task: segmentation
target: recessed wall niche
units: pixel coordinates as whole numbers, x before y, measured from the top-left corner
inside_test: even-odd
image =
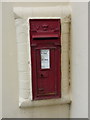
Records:
[[[59,104],[70,103],[70,84],[69,86],[70,80],[70,64],[69,66],[70,61],[70,57],[69,53],[70,49],[70,33],[71,15],[71,10],[70,6],[60,5],[62,6],[48,7],[47,6],[47,10],[45,7],[36,8],[38,7],[33,7],[33,9],[28,7],[29,8],[25,7],[21,8],[22,7],[15,7],[14,10],[15,17],[16,33],[17,51],[18,57],[17,62],[18,60],[18,72],[19,78],[18,76],[19,84],[19,107],[23,107],[40,106],[50,105]],[[31,60],[30,47],[29,26],[29,19],[34,19],[32,18],[45,19],[58,19],[58,17],[61,21],[61,98],[50,99],[40,100],[33,101],[32,98],[32,81]],[[46,11],[48,10],[49,12]]]

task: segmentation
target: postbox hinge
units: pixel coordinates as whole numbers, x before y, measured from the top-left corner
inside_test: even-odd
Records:
[[[62,45],[58,43],[54,43],[54,45],[62,47],[60,46]]]
[[[38,45],[36,44],[31,44],[31,47],[36,47]]]

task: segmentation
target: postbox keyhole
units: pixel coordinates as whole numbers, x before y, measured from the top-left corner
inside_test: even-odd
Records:
[[[41,74],[41,77],[43,77],[43,74]]]

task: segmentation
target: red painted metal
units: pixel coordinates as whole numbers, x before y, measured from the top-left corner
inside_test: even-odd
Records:
[[[61,48],[61,23],[60,19],[31,19],[29,20],[30,28],[30,39],[31,53],[31,57],[32,75],[32,84],[33,100],[49,99],[54,98],[60,98],[61,96]],[[43,69],[41,66],[41,50],[49,50],[50,67],[48,68]]]

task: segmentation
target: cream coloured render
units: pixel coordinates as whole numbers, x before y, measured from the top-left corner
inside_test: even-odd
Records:
[[[72,100],[72,105],[70,111],[69,109],[69,105],[67,104],[47,106],[38,107],[22,108],[22,109],[18,107],[18,99],[19,95],[18,86],[18,80],[17,61],[17,54],[16,50],[17,50],[16,44],[15,25],[13,13],[13,7],[38,7],[36,6],[41,7],[39,6],[45,7],[50,6],[48,7],[62,5],[62,3],[58,2],[57,4],[56,2],[52,3],[53,2],[45,3],[26,3],[26,1],[23,2],[25,3],[18,3],[20,2],[14,3],[3,3],[2,10],[3,8],[2,15],[3,13],[2,20],[3,20],[2,27],[2,33],[3,31],[2,38],[3,36],[2,44],[2,48],[3,68],[2,73],[3,71],[2,78],[3,76],[2,85],[2,117],[5,118],[54,118],[66,118],[70,117],[75,118],[84,118],[88,117],[88,90],[87,68],[87,63],[88,43],[88,21],[88,3],[79,2],[75,2],[71,4],[72,10],[72,36],[71,45],[72,49],[71,50],[71,54],[70,54],[72,59],[71,63],[72,71],[71,76],[72,74],[72,82],[71,80],[72,88],[72,94],[71,92]],[[63,4],[63,5],[67,5],[67,3]],[[69,112],[70,113],[72,114],[70,116]]]

